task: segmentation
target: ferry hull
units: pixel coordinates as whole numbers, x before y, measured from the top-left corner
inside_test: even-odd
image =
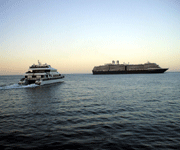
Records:
[[[49,80],[43,80],[40,84],[40,85],[44,85],[51,84],[64,82],[64,80],[62,79],[57,79],[51,80],[53,79]],[[38,85],[38,84],[37,83],[37,85]]]
[[[168,70],[167,68],[165,69],[156,69],[152,70],[154,69],[148,70],[135,70],[121,71],[92,71],[93,73],[93,75],[104,74],[148,74],[159,73],[163,73]]]
[[[60,78],[51,78],[43,79],[39,80],[41,79],[35,80],[26,80],[24,83],[23,81],[21,82],[20,80],[18,84],[21,85],[28,85],[33,84],[40,85],[44,85],[56,83],[64,82],[64,78],[63,80],[64,76]]]

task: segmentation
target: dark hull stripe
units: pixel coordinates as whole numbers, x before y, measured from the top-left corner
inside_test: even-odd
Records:
[[[96,74],[144,74],[159,73],[163,73],[167,70],[169,69],[156,69],[154,70],[136,70],[132,71],[134,70],[128,71],[93,71],[94,76]]]

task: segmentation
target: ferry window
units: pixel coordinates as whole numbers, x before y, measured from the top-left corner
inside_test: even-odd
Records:
[[[27,76],[24,77],[27,78]]]
[[[45,76],[48,77],[48,75]]]
[[[45,75],[41,75],[41,78],[45,77],[43,76]]]
[[[32,78],[36,78],[36,76],[32,76]]]

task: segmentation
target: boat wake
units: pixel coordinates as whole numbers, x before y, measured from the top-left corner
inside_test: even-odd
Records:
[[[15,89],[28,88],[34,88],[40,85],[33,84],[25,85],[13,84],[11,85],[4,85],[0,86],[0,90],[6,90],[11,89]]]

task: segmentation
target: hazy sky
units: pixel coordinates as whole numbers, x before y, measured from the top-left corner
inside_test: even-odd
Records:
[[[110,63],[114,60],[119,60],[120,63],[126,62],[132,64],[146,63],[148,61],[157,63],[162,67],[167,67],[171,71],[180,71],[180,0],[0,0],[0,75],[9,74],[22,74],[28,70],[29,66],[40,60],[40,62],[49,64],[63,74],[68,73],[91,73],[94,66],[101,65],[105,63]]]

